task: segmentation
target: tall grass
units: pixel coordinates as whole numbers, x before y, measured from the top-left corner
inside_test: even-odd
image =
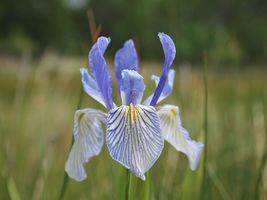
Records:
[[[12,177],[9,188],[15,187],[21,199],[58,199],[64,175],[64,168],[72,136],[74,112],[77,108],[77,99],[80,93],[80,82],[79,68],[86,65],[85,59],[62,57],[52,54],[46,54],[39,60],[30,60],[26,71],[24,93],[19,106],[15,107],[14,101],[17,82],[18,66],[20,62],[13,59],[7,62],[2,61],[0,71],[0,124],[1,144],[8,144],[5,147],[8,163],[1,153],[0,162],[1,175],[0,180],[0,199],[7,199],[11,198],[5,181]],[[258,150],[264,137],[265,132],[262,125],[255,126],[253,120],[257,115],[253,115],[253,108],[256,102],[260,101],[263,106],[258,107],[266,117],[267,94],[266,87],[267,83],[266,74],[266,69],[254,66],[250,68],[240,67],[238,78],[238,85],[234,85],[235,77],[227,67],[209,67],[208,75],[209,107],[209,133],[207,165],[209,181],[205,191],[205,199],[254,199],[256,181],[261,177],[258,189],[259,198],[266,198],[266,181],[264,177],[266,170],[265,164],[260,175],[259,173],[263,152]],[[203,79],[201,70],[186,64],[173,66],[177,71],[173,93],[163,103],[178,105],[181,111],[182,122],[184,126],[190,133],[192,138],[197,140],[203,125],[203,92],[202,87]],[[88,177],[85,181],[79,182],[69,179],[68,186],[63,199],[115,199],[116,186],[115,181],[116,176],[115,163],[111,158],[105,144],[100,155],[91,159],[85,166]],[[181,199],[185,173],[189,166],[187,159],[183,154],[177,153],[175,149],[167,143],[159,159],[151,169],[151,200],[172,199]],[[150,95],[154,89],[154,83],[148,79],[151,74],[160,75],[162,67],[159,63],[141,63],[141,72],[145,77],[146,89],[144,98]],[[92,107],[104,110],[98,103],[85,94],[80,108]],[[238,95],[237,103],[233,105],[234,95]],[[5,176],[3,172],[7,166],[9,173]],[[119,97],[114,94],[114,99],[118,102]],[[190,190],[195,182],[186,187]],[[14,131],[10,132],[10,124]],[[38,184],[40,179],[44,183]],[[12,113],[14,110],[15,118]],[[111,83],[115,86],[115,82]],[[266,124],[266,120],[262,122]]]
[[[203,122],[204,140],[204,152],[203,169],[202,188],[201,195],[201,200],[204,200],[205,198],[206,193],[207,177],[207,161],[208,137],[208,94],[207,75],[207,54],[206,50],[204,50],[203,55],[204,66],[203,73],[203,84],[204,92],[203,97],[204,95],[203,104],[203,109],[204,113]]]

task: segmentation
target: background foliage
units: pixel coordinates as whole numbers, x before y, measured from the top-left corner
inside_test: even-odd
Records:
[[[110,48],[110,54],[120,47],[125,40],[134,37],[138,45],[141,57],[147,59],[161,59],[161,49],[156,47],[160,46],[156,36],[157,33],[163,31],[169,34],[174,40],[178,50],[180,60],[198,62],[202,61],[202,51],[206,47],[211,61],[229,63],[237,59],[242,62],[262,62],[267,60],[267,2],[263,0],[226,0],[222,1],[206,0],[201,1],[195,0],[164,0],[134,0],[130,1],[120,0],[28,0],[21,1],[10,0],[5,0],[0,2],[0,22],[1,26],[0,37],[0,51],[4,52],[19,53],[26,51],[39,55],[47,48],[52,49],[64,54],[88,54],[90,39],[88,21],[86,16],[89,9],[94,11],[96,22],[102,25],[102,34],[112,38],[112,44]]]

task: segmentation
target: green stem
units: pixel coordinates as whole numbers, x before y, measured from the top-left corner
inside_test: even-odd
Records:
[[[117,172],[116,175],[116,199],[119,200],[127,200],[129,199],[129,195],[130,179],[130,170],[129,170],[120,164],[118,163],[116,163]]]
[[[62,200],[67,187],[67,185],[69,178],[67,173],[65,171],[64,176],[63,183],[62,185],[60,194],[58,200]],[[80,93],[77,106],[77,110],[80,109],[82,101],[83,93],[83,89],[81,85]],[[72,141],[70,147],[69,146],[69,151],[70,151],[72,146],[74,142],[74,137],[72,137]]]
[[[206,169],[207,161],[207,156],[208,138],[208,97],[207,78],[207,54],[205,49],[203,57],[204,59],[204,61],[203,79],[204,91],[204,120],[203,124],[204,132],[204,145],[205,143],[204,152],[204,161],[203,174],[202,185],[201,200],[203,200],[205,199],[206,181],[207,167]]]
[[[267,157],[267,151],[266,149],[262,158],[259,170],[259,173],[256,181],[255,188],[255,195],[254,193],[255,198],[253,199],[259,199],[259,189],[262,178],[263,171],[266,163]]]
[[[126,190],[125,194],[126,194],[125,200],[128,200],[129,199],[129,195],[130,183],[130,171],[128,168],[127,170],[126,174],[127,172],[126,179]]]
[[[129,189],[128,200],[137,200],[135,199],[142,200],[150,200],[151,198],[150,178],[150,177],[149,171],[145,173],[146,180],[144,181],[139,178],[138,178],[132,173],[130,173],[130,182]]]

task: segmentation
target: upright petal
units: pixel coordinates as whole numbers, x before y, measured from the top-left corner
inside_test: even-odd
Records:
[[[172,91],[173,87],[174,80],[175,76],[175,70],[171,69],[172,70],[169,70],[168,76],[168,80],[165,84],[161,94],[157,102],[158,103],[170,95]],[[158,86],[160,79],[158,76],[152,75],[151,78],[151,80],[154,80],[156,84],[156,88]],[[153,97],[153,94],[149,96],[143,103],[143,105],[149,105]]]
[[[74,123],[73,136],[74,134],[74,143],[70,152],[65,168],[66,171],[70,177],[78,181],[83,181],[86,177],[86,173],[83,167],[84,162],[86,162],[92,157],[99,154],[103,145],[103,132],[100,120],[105,123],[107,118],[106,114],[101,111],[93,109],[84,109],[82,110],[77,110],[75,114]]]
[[[121,74],[124,69],[126,69],[133,70],[138,72],[138,58],[137,53],[135,48],[134,43],[132,39],[129,40],[125,42],[123,48],[119,49],[116,53],[114,63],[115,72],[117,80],[118,90],[120,93],[120,88],[122,84],[122,76]]]
[[[167,35],[163,33],[159,33],[158,35],[160,39],[164,51],[165,59],[165,60],[161,77],[158,85],[154,94],[151,103],[150,101],[150,105],[154,106],[157,102],[160,96],[165,85],[165,84],[168,74],[169,69],[175,57],[176,51],[175,46],[171,38]]]
[[[164,141],[162,137],[158,116],[154,107],[150,106],[144,106],[140,105],[132,106],[133,105],[127,106],[124,105],[113,109],[108,113],[107,128],[107,133],[106,138],[109,151],[113,159],[117,161],[127,168],[131,170],[135,175],[145,181],[144,173],[150,169],[153,165],[160,155],[164,145]]]
[[[145,86],[143,77],[137,72],[133,70],[123,70],[122,73],[122,84],[120,90],[122,102],[125,105],[130,105],[131,102],[133,105],[140,104],[142,99],[143,93],[145,89]]]
[[[97,41],[89,53],[89,64],[91,72],[97,83],[98,87],[102,94],[105,101],[106,108],[109,110],[113,108],[112,93],[111,82],[111,78],[107,68],[107,65],[103,56],[105,51],[107,47],[110,42],[110,38],[103,37],[99,37]]]
[[[179,112],[179,110],[177,106],[169,105],[165,105],[161,107],[160,106],[158,111],[159,112],[157,112],[160,118],[160,123],[163,134],[164,139],[166,140],[176,148],[176,150],[185,153],[189,160],[191,169],[194,170],[196,169],[199,161],[199,157],[202,149],[204,145],[191,139],[187,130],[183,128],[181,122]]]
[[[103,95],[99,89],[96,82],[90,75],[88,72],[88,70],[84,68],[80,69],[82,79],[83,89],[86,93],[96,100],[104,106],[106,107],[105,100]]]

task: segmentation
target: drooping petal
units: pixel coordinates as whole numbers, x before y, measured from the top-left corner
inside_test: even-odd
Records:
[[[122,104],[126,105],[130,105],[131,102],[133,105],[140,104],[142,99],[143,93],[145,89],[145,86],[143,77],[137,72],[133,70],[123,70],[122,73],[122,84],[120,90],[121,94]]]
[[[181,121],[179,113],[179,110],[177,106],[169,105],[165,105],[161,107],[160,106],[158,111],[157,112],[158,114],[160,119],[160,123],[164,139],[166,140],[176,148],[176,150],[185,153],[189,160],[191,169],[194,170],[196,169],[198,164],[201,151],[204,145],[191,139],[187,130],[182,127]]]
[[[102,93],[101,92],[98,87],[96,81],[92,78],[88,72],[88,70],[84,68],[81,68],[80,70],[82,79],[83,89],[86,93],[96,100],[104,106],[106,107],[105,100]]]
[[[103,56],[105,51],[107,47],[110,42],[110,38],[103,37],[99,37],[97,41],[89,53],[89,65],[91,72],[97,83],[98,87],[102,94],[105,101],[106,108],[109,110],[113,108],[112,93],[111,82],[111,78],[107,68],[107,65]]]
[[[174,80],[175,76],[175,70],[171,69],[172,70],[169,70],[168,76],[168,80],[165,84],[161,94],[159,98],[156,103],[158,103],[170,95],[172,91],[173,87]],[[160,79],[158,76],[152,75],[151,78],[151,80],[154,80],[156,84],[156,88],[158,86]],[[143,103],[143,105],[149,105],[153,97],[153,94],[149,96]]]
[[[74,121],[74,127],[73,131],[74,139],[74,143],[70,152],[68,159],[66,163],[65,169],[69,176],[70,177],[78,181],[83,181],[86,177],[86,173],[82,165],[89,160],[89,158],[99,154],[102,148],[103,144],[103,132],[101,122],[106,123],[107,115],[101,111],[93,109],[84,109],[82,110],[77,110],[75,114]]]
[[[160,155],[164,145],[164,141],[161,133],[158,115],[157,114],[155,108],[151,106],[144,106],[140,105],[132,106],[133,105],[127,106],[123,105],[113,109],[108,113],[107,128],[107,132],[106,139],[108,148],[111,155],[113,159],[117,161],[127,168],[131,170],[135,175],[145,181],[144,173],[150,169],[153,165]]]
[[[134,43],[132,39],[129,40],[125,42],[123,47],[117,51],[115,56],[114,63],[114,67],[117,80],[118,91],[120,92],[120,88],[122,84],[122,74],[121,74],[124,69],[133,70],[138,72],[138,58],[137,53],[135,48]]]
[[[171,38],[167,35],[163,33],[159,33],[158,35],[160,39],[160,41],[162,45],[165,57],[165,60],[161,77],[158,85],[154,94],[151,103],[150,101],[150,105],[154,106],[157,102],[161,94],[165,84],[168,74],[169,69],[175,57],[176,51],[175,46]]]

